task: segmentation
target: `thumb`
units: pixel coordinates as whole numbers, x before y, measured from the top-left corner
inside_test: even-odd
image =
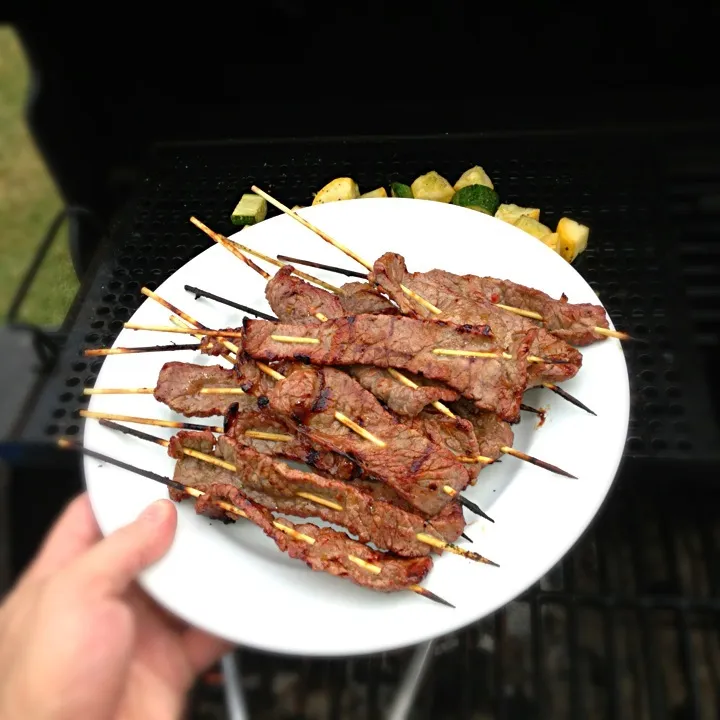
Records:
[[[93,593],[101,595],[116,595],[122,593],[136,579],[140,572],[164,556],[172,544],[177,524],[177,514],[173,503],[169,500],[164,499],[156,501],[146,508],[136,520],[112,533],[91,549],[76,565],[76,570],[80,577],[80,583],[90,587]]]

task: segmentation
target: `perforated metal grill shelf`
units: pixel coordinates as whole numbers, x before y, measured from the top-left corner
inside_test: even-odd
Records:
[[[601,296],[617,326],[647,340],[646,344],[624,344],[632,384],[632,414],[627,450],[632,457],[708,461],[720,459],[718,422],[709,399],[720,396],[714,365],[714,353],[720,344],[720,305],[714,280],[719,279],[718,252],[712,233],[718,222],[718,163],[687,148],[680,159],[666,150],[679,144],[673,136],[651,137],[640,134],[584,137],[503,138],[455,137],[290,143],[225,144],[158,148],[136,199],[121,217],[80,297],[65,349],[53,375],[44,383],[23,435],[35,440],[81,432],[76,413],[86,401],[81,388],[93,385],[102,361],[87,362],[81,351],[110,344],[143,297],[137,292],[143,283],[152,288],[208,246],[209,241],[187,222],[194,213],[223,233],[233,232],[228,216],[239,196],[255,182],[289,204],[309,204],[312,192],[337,175],[351,175],[366,189],[397,180],[407,181],[432,168],[452,178],[474,163],[483,163],[504,201],[540,207],[549,226],[567,213],[592,227],[591,242],[576,266]]]

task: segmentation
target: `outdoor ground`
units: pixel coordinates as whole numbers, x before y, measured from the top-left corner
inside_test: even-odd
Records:
[[[28,69],[22,49],[12,29],[0,27],[0,325],[4,322],[9,304],[20,280],[47,228],[61,206],[61,199],[35,146],[25,124],[24,113],[29,77]],[[57,240],[25,305],[23,319],[43,325],[58,324],[66,313],[78,285],[69,258],[66,233],[64,231]]]

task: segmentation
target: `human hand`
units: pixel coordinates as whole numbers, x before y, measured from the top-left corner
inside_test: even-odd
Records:
[[[192,629],[157,606],[134,582],[140,572],[161,558],[168,551],[175,533],[177,518],[174,505],[168,500],[155,501],[135,521],[103,539],[92,514],[86,493],[74,500],[54,525],[36,558],[0,607],[0,720],[102,720],[113,718],[162,720],[181,717],[186,694],[197,675],[229,650],[229,644],[200,630]]]

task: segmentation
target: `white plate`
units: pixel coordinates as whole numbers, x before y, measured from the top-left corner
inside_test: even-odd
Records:
[[[189,501],[180,505],[178,533],[169,554],[141,577],[142,586],[161,604],[190,623],[244,645],[285,654],[343,656],[377,652],[410,645],[451,632],[485,616],[523,592],[560,560],[588,526],[609,490],[622,455],[628,423],[629,395],[626,365],[619,341],[611,339],[583,349],[584,367],[565,387],[598,413],[594,418],[544,389],[527,394],[527,403],[550,408],[545,426],[536,430],[534,417],[525,413],[515,432],[515,447],[574,472],[580,480],[565,479],[510,457],[482,472],[478,484],[464,493],[493,516],[495,525],[468,515],[472,548],[501,564],[495,569],[447,554],[438,559],[423,585],[456,605],[456,610],[438,605],[410,592],[379,594],[325,574],[314,572],[283,554],[257,528],[242,520],[230,527],[196,515]],[[505,278],[541,289],[558,298],[564,291],[572,302],[600,302],[589,286],[571,266],[532,237],[507,224],[480,213],[445,204],[395,199],[366,199],[308,208],[302,215],[371,261],[389,249],[403,254],[413,272],[435,268]],[[214,245],[183,267],[159,287],[158,293],[212,328],[240,325],[240,313],[208,300],[195,301],[182,287],[191,284],[268,312],[263,280],[222,248]],[[151,500],[168,496],[164,486],[86,457],[85,472],[92,505],[105,534],[132,520]],[[281,215],[242,232],[242,243],[274,256],[281,253],[357,269],[355,263],[290,218]],[[214,360],[189,351],[108,357],[98,377],[97,387],[153,386],[163,363],[169,360],[209,363]],[[171,477],[174,463],[159,447],[104,429],[95,421],[86,422],[85,446]],[[149,396],[92,396],[91,410],[169,419],[183,419]],[[115,342],[120,347],[183,342],[182,336],[123,330]],[[168,311],[148,299],[131,318],[137,323],[168,324]],[[317,271],[326,281],[341,285],[342,277]],[[153,433],[169,437],[170,431],[150,427]]]

